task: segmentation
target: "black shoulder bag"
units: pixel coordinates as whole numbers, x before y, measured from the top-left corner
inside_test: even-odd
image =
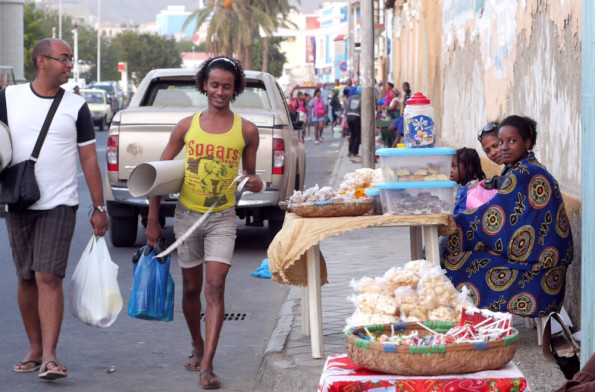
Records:
[[[16,212],[23,211],[40,199],[40,191],[35,176],[35,165],[51,123],[62,98],[64,94],[64,89],[60,88],[51,105],[32,153],[29,159],[18,163],[7,168],[0,174],[0,204],[6,204],[9,212]]]

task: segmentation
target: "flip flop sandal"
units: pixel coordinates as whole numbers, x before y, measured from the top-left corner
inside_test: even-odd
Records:
[[[45,371],[39,373],[38,377],[41,379],[48,380],[54,380],[60,378],[67,377],[67,372],[57,370],[60,366],[59,364],[54,361],[48,361],[45,366]],[[56,368],[52,369],[48,369],[48,364],[53,364]]]
[[[41,362],[36,360],[29,360],[27,361],[23,361],[19,362],[14,366],[20,366],[25,367],[30,364],[33,364],[34,366],[30,368],[19,369],[13,367],[13,371],[17,373],[28,373],[33,372],[39,370],[41,366]]]
[[[200,371],[200,384],[203,390],[204,389],[219,389],[220,387],[220,381],[217,376],[212,370],[206,369]],[[203,373],[210,382],[202,384]]]
[[[198,363],[194,364],[190,362],[190,361],[185,364],[185,369],[188,371],[200,371],[200,367],[202,360],[202,354],[194,352],[187,357],[190,358],[196,357],[198,359]]]

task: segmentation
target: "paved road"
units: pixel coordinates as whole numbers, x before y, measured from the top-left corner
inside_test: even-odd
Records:
[[[174,257],[171,270],[176,286],[176,301],[174,319],[171,323],[145,321],[129,318],[124,309],[112,327],[101,329],[87,326],[70,315],[66,305],[61,337],[58,349],[58,357],[70,370],[68,378],[54,382],[43,382],[37,379],[36,374],[17,374],[12,371],[12,365],[23,358],[28,348],[16,301],[16,279],[5,227],[3,221],[0,225],[0,259],[5,272],[0,277],[0,327],[3,337],[0,344],[0,375],[2,391],[51,391],[57,387],[71,391],[189,391],[198,389],[198,373],[184,371],[184,364],[190,351],[190,340],[180,306],[181,290],[181,274]],[[252,389],[268,341],[289,287],[279,285],[268,280],[251,277],[249,273],[256,270],[265,257],[269,241],[266,228],[248,228],[240,224],[233,265],[227,282],[226,299],[226,312],[242,315],[243,320],[228,320],[224,324],[215,362],[215,369],[222,379],[222,390],[239,391]],[[319,145],[307,144],[308,153],[306,187],[326,184],[341,144],[327,130],[325,142]],[[66,298],[70,285],[69,280],[83,250],[91,235],[91,227],[88,220],[89,195],[81,173],[79,184],[80,204],[76,234],[71,249],[69,264],[64,285]],[[108,241],[111,257],[119,266],[119,282],[126,308],[131,284],[132,266],[130,260],[132,253],[144,242],[144,231],[140,229],[136,247],[114,249]],[[98,152],[103,170],[105,158],[106,133],[98,133]],[[165,235],[173,238],[169,219]],[[111,365],[116,369],[113,373],[105,372]]]

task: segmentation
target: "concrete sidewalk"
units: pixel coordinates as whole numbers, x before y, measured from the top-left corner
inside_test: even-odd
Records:
[[[336,354],[345,353],[345,339],[342,331],[345,325],[345,319],[351,315],[356,308],[348,298],[354,293],[350,285],[350,280],[368,276],[372,277],[380,276],[390,267],[401,266],[410,260],[409,235],[409,228],[381,228],[377,227],[360,230],[324,240],[319,246],[326,260],[329,284],[322,286],[322,296],[324,347],[325,356]],[[300,288],[294,285],[290,290],[278,318],[276,326],[270,338],[264,359],[259,372],[259,384],[255,389],[261,391],[316,391],[326,359],[313,359],[311,353],[310,338],[301,336],[301,323]],[[563,384],[566,379],[556,363],[546,361],[537,342],[537,333],[535,329],[527,329],[522,318],[514,317],[514,325],[519,331],[520,336],[518,349],[513,360],[524,374],[533,392],[550,392]],[[345,140],[328,184],[337,189],[345,174],[361,168],[361,164],[352,162],[347,156],[347,143]]]

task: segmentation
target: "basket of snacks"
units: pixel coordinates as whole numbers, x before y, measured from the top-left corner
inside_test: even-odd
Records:
[[[495,319],[486,317],[481,323],[460,325],[449,322],[404,322],[364,326],[347,329],[345,333],[347,354],[355,364],[368,369],[385,373],[409,376],[430,376],[469,373],[500,368],[508,363],[514,356],[518,343],[518,331],[510,327],[510,318]]]
[[[286,205],[280,205],[281,208],[294,213],[299,216],[304,217],[326,217],[357,216],[362,215],[370,211],[373,207],[373,200],[365,197],[363,190],[359,193],[355,191],[344,194],[335,192],[330,186],[321,187],[315,186],[302,191],[295,191]]]
[[[373,207],[373,199],[358,199],[351,201],[335,200],[309,203],[295,204],[290,207],[291,211],[292,212],[299,216],[306,217],[328,217],[351,216],[357,216],[362,215],[370,211]]]

